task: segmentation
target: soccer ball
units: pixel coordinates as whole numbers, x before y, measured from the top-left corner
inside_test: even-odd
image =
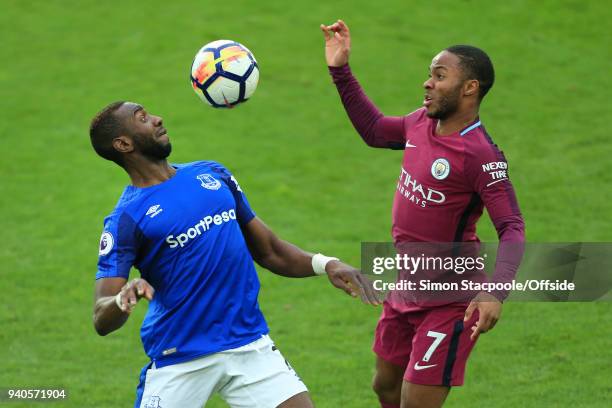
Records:
[[[259,69],[253,54],[244,46],[238,42],[227,40],[218,40],[204,45],[197,53],[192,64],[190,77],[193,89],[204,102],[216,108],[230,108],[249,99],[257,87],[259,76]]]

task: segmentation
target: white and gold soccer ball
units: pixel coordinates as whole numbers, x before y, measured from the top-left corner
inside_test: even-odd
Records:
[[[196,55],[192,64],[190,77],[193,89],[204,102],[216,108],[230,108],[249,99],[257,87],[259,76],[259,70],[256,59],[248,48],[238,42],[227,40],[217,40],[203,46]]]

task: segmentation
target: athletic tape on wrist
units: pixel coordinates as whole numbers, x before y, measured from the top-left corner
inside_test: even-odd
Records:
[[[322,275],[326,274],[325,268],[328,262],[334,260],[338,261],[340,259],[333,257],[328,257],[322,254],[318,253],[312,257],[312,267],[314,272],[318,275]]]

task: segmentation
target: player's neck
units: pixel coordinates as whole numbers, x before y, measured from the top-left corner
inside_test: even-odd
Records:
[[[126,171],[131,179],[132,185],[142,188],[148,187],[162,183],[173,177],[176,173],[176,169],[169,165],[167,161],[165,159],[158,161],[148,161],[140,163],[136,166],[126,166]]]
[[[478,116],[478,109],[470,109],[463,112],[457,112],[449,117],[448,118],[439,120],[437,123],[435,132],[436,136],[446,136],[454,133],[459,131],[463,129],[475,121]]]

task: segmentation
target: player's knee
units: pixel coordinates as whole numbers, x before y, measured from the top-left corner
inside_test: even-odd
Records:
[[[426,399],[412,398],[401,398],[401,408],[438,408],[442,406],[443,402],[440,403],[431,401]]]
[[[428,385],[418,385],[409,383],[405,383],[401,395],[401,408],[438,408],[442,407],[450,389],[449,387]]]
[[[401,401],[401,408],[421,408],[424,406],[420,401],[413,399],[414,398],[410,399],[403,398]]]
[[[374,377],[372,383],[372,387],[374,391],[377,395],[379,399],[386,402],[395,403],[399,405],[401,398],[402,378],[397,379],[397,378],[384,377],[377,373]]]

